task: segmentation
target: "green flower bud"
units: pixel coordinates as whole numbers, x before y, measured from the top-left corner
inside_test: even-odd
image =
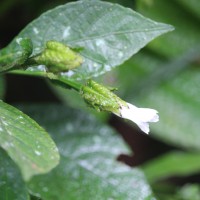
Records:
[[[56,73],[59,72],[65,72],[71,69],[73,69],[80,66],[83,62],[83,58],[78,54],[72,50],[67,46],[59,42],[55,41],[48,41],[44,50],[38,55],[33,58],[34,62],[37,64],[42,64],[46,66],[48,70],[48,71]]]
[[[99,84],[94,81],[90,80],[89,79],[84,87],[83,85],[80,91],[81,94],[86,103],[91,107],[99,111],[108,111],[116,113],[119,113],[119,109],[122,105],[126,106],[126,103],[113,93],[107,88]]]

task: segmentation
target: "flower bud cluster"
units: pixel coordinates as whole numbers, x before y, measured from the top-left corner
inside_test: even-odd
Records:
[[[33,60],[35,64],[44,65],[46,66],[48,71],[56,73],[61,72],[65,72],[72,69],[79,67],[83,62],[83,58],[77,53],[71,49],[67,46],[59,42],[55,41],[47,41],[45,48],[42,52],[34,57],[33,56]]]

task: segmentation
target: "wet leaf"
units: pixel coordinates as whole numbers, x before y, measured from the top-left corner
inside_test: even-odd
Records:
[[[15,69],[22,67],[22,66],[26,61],[32,53],[32,44],[31,39],[27,38],[19,38],[15,40],[14,45],[19,49],[17,52],[13,52],[13,50],[7,51],[7,50],[5,47],[4,49],[0,51],[0,73],[7,71],[14,68]]]
[[[21,174],[17,166],[16,165],[6,153],[5,151],[0,148],[0,196],[1,200],[28,200],[30,199],[29,196],[26,186],[22,179]]]
[[[34,121],[26,115],[17,109],[7,104],[0,101],[0,145],[17,164],[20,168],[23,176],[26,181],[32,176],[36,174],[45,173],[47,172],[57,165],[59,160],[59,155],[56,147],[54,143],[45,130],[41,127]]]
[[[28,25],[13,41],[6,49],[7,52],[20,53],[20,50],[15,41],[21,38],[31,38],[33,45],[33,55],[37,54],[43,49],[46,42],[50,40],[55,40],[63,43],[75,49],[78,48],[83,49],[79,52],[84,58],[84,63],[74,71],[70,71],[66,73],[62,73],[63,76],[70,77],[74,79],[83,79],[97,76],[104,73],[121,64],[137,52],[149,42],[158,36],[169,31],[173,30],[172,26],[161,23],[158,23],[144,17],[128,8],[125,8],[119,5],[106,2],[85,0],[75,2],[66,4],[58,7],[45,13]],[[32,67],[27,70],[30,72],[34,70],[44,71],[46,69],[40,66],[39,66],[34,68]]]

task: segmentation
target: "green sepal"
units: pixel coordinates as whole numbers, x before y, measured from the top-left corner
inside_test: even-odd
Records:
[[[48,71],[56,73],[61,72],[65,72],[72,69],[79,67],[83,62],[83,58],[77,53],[71,49],[67,46],[59,42],[55,41],[47,41],[45,48],[40,54],[33,57],[31,61],[32,64],[43,65],[45,65],[46,66]]]
[[[83,98],[88,105],[98,111],[108,111],[119,114],[119,109],[122,105],[127,106],[125,102],[107,88],[99,84],[92,80],[89,80],[85,83],[87,84],[81,87],[80,93]]]

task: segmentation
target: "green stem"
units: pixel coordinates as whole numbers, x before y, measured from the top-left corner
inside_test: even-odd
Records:
[[[57,79],[58,83],[60,82],[61,83],[66,84],[75,90],[79,92],[82,86],[82,85],[76,82],[74,82],[70,80],[60,77],[61,78]]]
[[[64,88],[73,89],[79,92],[82,86],[82,85],[78,83],[68,79],[62,77],[58,75],[53,74],[55,73],[39,72],[33,72],[31,75],[30,72],[24,71],[19,71],[15,70],[17,71],[10,71],[9,73],[24,75],[40,77],[48,78],[51,82],[57,85],[64,87]]]

